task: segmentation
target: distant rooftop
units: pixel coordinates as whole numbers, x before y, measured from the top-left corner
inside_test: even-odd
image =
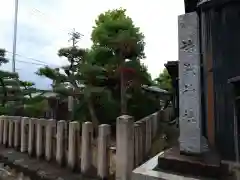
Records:
[[[32,93],[31,96],[34,97],[41,96],[47,98],[56,97],[58,94],[54,92],[34,92],[36,93]],[[24,96],[27,98],[30,96],[28,95]]]
[[[151,86],[143,85],[143,87],[142,88],[146,90],[158,93],[169,94],[169,92],[156,86]]]
[[[197,8],[200,7],[204,9],[204,8],[208,8],[215,7],[219,5],[222,5],[227,3],[237,1],[235,0],[184,0],[185,6],[185,12],[188,13],[195,11],[196,11]]]

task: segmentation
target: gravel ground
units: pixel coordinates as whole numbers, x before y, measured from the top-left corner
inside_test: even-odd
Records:
[[[4,167],[3,164],[0,164],[0,180],[32,180],[28,177],[24,177],[23,173],[18,173],[13,169],[11,169],[7,166]]]

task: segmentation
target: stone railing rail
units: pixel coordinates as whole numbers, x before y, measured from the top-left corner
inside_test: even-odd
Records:
[[[62,166],[66,166],[71,169],[81,171],[82,174],[90,175],[97,170],[97,174],[100,179],[106,179],[110,173],[110,165],[114,164],[116,166],[113,171],[116,171],[116,179],[131,179],[130,176],[132,170],[145,160],[151,148],[153,138],[157,135],[159,127],[160,116],[165,116],[165,110],[154,113],[136,122],[131,116],[124,115],[117,118],[116,151],[115,163],[109,162],[115,158],[110,156],[111,143],[110,140],[111,138],[110,125],[105,124],[99,125],[98,138],[93,140],[93,126],[91,122],[85,122],[81,124],[76,121],[68,122],[63,120],[59,121],[51,119],[39,119],[26,117],[8,116],[0,116],[0,144],[2,144],[8,148],[14,148],[18,151],[29,154],[29,156],[44,159],[47,161],[54,161]]]

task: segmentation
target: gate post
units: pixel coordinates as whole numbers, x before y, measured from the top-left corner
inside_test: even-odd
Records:
[[[84,174],[88,174],[92,164],[92,152],[93,134],[93,126],[92,122],[86,122],[82,124],[82,141],[81,158],[81,172]]]
[[[98,145],[98,154],[97,165],[97,169],[98,175],[100,179],[107,179],[109,175],[110,153],[109,155],[110,140],[111,126],[107,124],[103,124],[99,126]]]
[[[134,121],[133,117],[127,115],[123,115],[117,118],[116,133],[117,144],[116,151],[116,180],[131,180],[131,177],[132,171],[134,167]]]
[[[78,131],[80,127],[80,126],[79,122],[75,121],[73,121],[69,123],[69,127],[68,142],[68,167],[70,167],[73,171],[76,167],[78,162],[79,157],[78,156],[78,152],[76,146],[77,148],[77,143],[76,143],[79,135],[78,132]]]
[[[26,152],[27,150],[27,146],[28,142],[27,137],[26,128],[29,122],[29,118],[27,117],[22,117],[21,124],[21,146],[20,151],[22,152]]]
[[[65,149],[65,142],[64,131],[67,124],[66,121],[62,120],[57,122],[57,131],[56,148],[56,160],[59,165],[62,165],[63,164]]]

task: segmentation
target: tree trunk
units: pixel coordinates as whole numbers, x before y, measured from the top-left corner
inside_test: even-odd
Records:
[[[127,110],[126,95],[126,90],[125,81],[123,68],[124,66],[124,60],[123,62],[120,69],[121,70],[120,74],[121,74],[120,78],[122,79],[120,79],[121,83],[121,115],[125,115],[127,114]]]
[[[92,99],[90,96],[87,101],[88,107],[90,114],[94,129],[95,133],[98,134],[98,129],[99,121],[96,115],[94,107],[92,100]]]
[[[7,92],[4,82],[2,78],[0,78],[0,83],[2,87],[3,91],[3,95],[4,93],[2,101],[2,106],[4,107],[7,101]]]

